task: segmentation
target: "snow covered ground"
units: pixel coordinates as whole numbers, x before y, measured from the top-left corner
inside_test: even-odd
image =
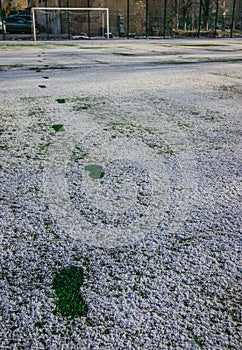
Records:
[[[242,63],[242,39],[200,40],[123,40],[72,42],[0,42],[0,48],[1,184],[1,228],[0,349],[58,350],[115,349],[193,349],[220,350],[241,349],[241,173]],[[54,312],[57,297],[53,288],[53,279],[57,272],[71,267],[83,269],[83,282],[79,292],[87,308],[86,315],[69,320]]]

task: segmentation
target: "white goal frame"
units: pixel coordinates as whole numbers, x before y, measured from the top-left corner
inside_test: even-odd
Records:
[[[82,11],[102,11],[106,12],[106,19],[107,35],[107,39],[109,39],[109,8],[73,8],[67,7],[69,8],[63,7],[33,7],[31,8],[32,26],[33,39],[36,43],[36,35],[35,16],[35,11],[39,10],[40,11],[48,11],[50,10],[63,11],[61,10],[66,11],[70,10],[73,11],[77,10]]]

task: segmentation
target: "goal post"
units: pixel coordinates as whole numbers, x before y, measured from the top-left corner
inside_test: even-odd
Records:
[[[37,11],[41,12],[47,16],[50,11],[52,11],[55,13],[64,11],[68,13],[75,12],[78,14],[78,11],[86,12],[87,14],[92,13],[95,11],[99,13],[106,14],[106,26],[105,25],[106,31],[106,36],[108,40],[109,38],[109,9],[107,8],[85,8],[55,7],[32,7],[31,9],[32,25],[32,29],[33,39],[36,43],[37,38],[36,37],[36,17]],[[105,20],[102,15],[102,22],[105,21]]]

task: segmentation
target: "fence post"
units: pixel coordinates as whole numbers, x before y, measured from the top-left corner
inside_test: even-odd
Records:
[[[67,26],[68,38],[70,41],[70,20],[69,11],[67,11]],[[66,0],[66,7],[69,8],[69,0]]]
[[[214,36],[215,39],[216,37],[216,30],[218,18],[218,10],[219,0],[217,0],[216,3],[216,8],[215,21]]]
[[[45,16],[46,24],[47,38],[48,41],[50,37],[49,36],[49,16],[47,12],[46,12]],[[45,7],[48,7],[48,2],[49,1],[45,0]]]
[[[130,21],[130,0],[127,0],[127,37],[129,40],[129,35]]]
[[[233,36],[233,31],[234,21],[235,7],[236,0],[234,0],[233,3],[232,16],[231,23],[230,34],[230,38],[234,37]]]
[[[146,38],[148,37],[149,33],[149,0],[146,0]]]
[[[201,23],[201,19],[202,5],[202,0],[200,0],[199,10],[199,14],[198,29],[198,39],[200,37],[200,33]]]
[[[164,40],[166,36],[166,25],[167,17],[166,19],[167,5],[167,0],[165,0],[164,5],[164,29],[163,27],[164,31]]]
[[[6,29],[5,31],[6,27],[4,26],[4,22],[2,18],[2,29],[3,31],[2,32],[4,41],[6,38]],[[3,17],[3,13],[5,16],[5,11],[3,11],[2,4],[2,0],[0,0],[0,16]]]
[[[88,37],[90,41],[90,10],[88,10],[88,36]],[[87,5],[88,9],[90,8],[90,0],[88,0]]]

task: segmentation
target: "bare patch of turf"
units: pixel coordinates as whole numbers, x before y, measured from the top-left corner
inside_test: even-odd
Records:
[[[64,130],[64,128],[63,124],[54,124],[56,125],[52,125],[52,127],[56,132]]]
[[[61,104],[65,103],[67,101],[63,98],[58,98],[60,99],[56,99],[57,102]]]
[[[89,172],[90,177],[94,179],[101,179],[104,175],[104,173],[102,167],[98,165],[94,164],[90,164],[85,166],[85,170]]]
[[[84,316],[87,314],[87,307],[83,299],[80,294],[80,288],[83,282],[83,269],[75,267],[71,267],[58,271],[55,275],[52,282],[52,286],[55,292],[56,297],[55,302],[56,307],[53,314],[60,315],[65,318],[73,319],[77,317]]]

